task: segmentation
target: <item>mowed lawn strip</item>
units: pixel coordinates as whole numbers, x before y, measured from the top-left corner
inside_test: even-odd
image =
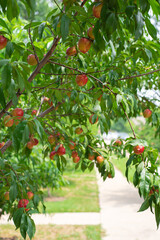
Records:
[[[40,225],[36,226],[36,232],[35,236],[32,240],[54,240],[52,239],[59,240],[101,240],[101,229],[100,225],[90,226],[91,225],[85,226],[79,226],[63,225],[59,226],[53,225]],[[12,240],[22,240],[22,238],[20,235],[19,230],[15,231],[15,227],[11,225],[0,225],[0,240],[5,240],[3,239]],[[25,239],[29,240],[29,238]]]
[[[99,202],[98,192],[98,188],[95,171],[89,172],[90,171],[81,172],[78,170],[73,170],[65,173],[64,177],[69,183],[69,184],[57,190],[55,189],[51,190],[51,197],[47,197],[45,202],[46,210],[47,213],[74,212],[98,212],[100,211]]]

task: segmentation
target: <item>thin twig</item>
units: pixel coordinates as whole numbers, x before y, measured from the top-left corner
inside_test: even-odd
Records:
[[[128,121],[132,131],[135,139],[136,139],[136,135],[133,128],[129,118],[121,102],[120,105],[122,108],[126,117]]]
[[[63,11],[60,7],[56,0],[54,0],[55,3],[61,12],[63,13]]]
[[[93,149],[95,153],[96,152],[99,156],[100,153],[96,151],[98,150],[96,150],[92,147],[89,145],[87,146],[92,149],[92,151]]]
[[[44,102],[44,95],[41,99],[41,103],[38,110],[36,114],[36,116],[38,116],[41,110],[43,102]]]
[[[125,77],[123,78],[117,79],[117,81],[122,80],[126,80],[139,77],[147,75],[152,74],[156,72],[159,72],[160,70],[160,69],[156,69],[158,70],[155,70],[145,73],[137,75]]]
[[[60,76],[58,75],[63,76],[67,76],[70,75],[68,76],[72,75],[70,76],[75,75],[81,75],[81,73],[65,73],[67,74],[58,73],[60,74],[52,73],[39,72],[39,74],[49,75],[53,76],[51,75],[56,76]],[[101,71],[88,72],[84,73],[87,75],[90,74],[94,74],[102,72],[105,72],[103,71],[105,70]]]

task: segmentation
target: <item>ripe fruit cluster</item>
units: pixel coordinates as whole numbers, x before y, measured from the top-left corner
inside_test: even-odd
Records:
[[[88,77],[84,74],[80,75],[77,75],[76,78],[76,82],[78,86],[82,86],[86,85],[88,81]]]
[[[8,201],[9,201],[9,192],[8,191],[4,193],[4,199]]]
[[[73,162],[76,163],[78,163],[80,161],[80,157],[78,156],[78,152],[74,151],[72,153]]]
[[[89,154],[88,157],[89,160],[92,161],[95,159],[95,154]]]
[[[152,186],[151,190],[150,188],[149,196],[150,196],[154,194],[155,194],[155,191],[158,195],[159,193],[159,191],[158,186]]]
[[[75,129],[75,133],[79,135],[83,132],[83,129],[80,127],[79,127]]]
[[[89,119],[89,121],[92,125],[93,124],[97,123],[98,119],[98,115],[94,123],[93,119],[93,115],[95,114],[92,114]]]
[[[116,146],[120,146],[124,143],[123,142],[121,139],[117,139],[114,143],[113,145]]]
[[[1,142],[0,145],[0,150],[5,144],[5,142]]]
[[[145,109],[143,113],[144,118],[150,118],[152,114],[152,111],[149,109]]]
[[[136,155],[139,155],[143,153],[144,151],[144,146],[138,145],[134,147],[133,150]]]
[[[93,32],[93,30],[94,26],[93,26],[91,27],[87,30],[87,32],[88,38],[84,37],[81,38],[78,42],[78,48],[80,52],[84,53],[88,52],[91,47],[92,42],[95,38]],[[92,12],[93,10],[93,16],[97,18],[100,18],[101,12],[103,5],[104,4],[100,3],[97,6],[97,4],[93,6]],[[71,46],[73,47],[69,47],[66,51],[67,56],[74,56],[78,53],[77,52],[76,46]]]
[[[34,193],[30,191],[27,192],[28,199],[20,199],[18,203],[18,208],[25,208],[25,211],[29,211],[30,210],[26,208],[29,202],[29,200],[32,200],[34,196]],[[9,192],[8,191],[4,193],[4,199],[8,201],[9,201]]]
[[[37,60],[34,54],[30,54],[27,58],[27,60],[28,64],[33,66],[36,65],[37,65]]]
[[[99,5],[94,5],[92,11],[93,9],[93,16],[97,18],[100,18],[101,16],[101,12],[103,5],[102,3],[97,4]]]
[[[61,156],[65,154],[66,152],[66,150],[64,146],[62,145],[64,144],[57,144],[57,145],[56,148],[54,145],[53,150],[50,154],[50,158],[52,161],[54,157],[57,153],[58,156]],[[59,146],[58,150],[56,152],[55,150],[57,147],[58,146]]]
[[[31,150],[34,146],[38,145],[39,142],[38,139],[34,138],[34,136],[32,135],[30,136],[30,140],[27,144],[26,147]]]
[[[99,155],[100,156],[96,156],[98,157],[96,158],[98,163],[102,163],[104,160],[103,156]]]
[[[37,114],[37,110],[32,110],[31,114],[32,116]]]
[[[84,53],[84,54],[88,52],[91,47],[92,42],[95,38],[93,32],[94,25],[87,30],[87,32],[88,38],[84,37],[80,38],[78,42],[78,48],[80,52]],[[77,85],[82,86],[86,85],[88,81],[88,77],[84,74],[80,75],[77,75],[76,77],[76,81]],[[100,16],[103,4],[101,3],[97,5],[94,5],[93,10],[93,16],[97,18],[100,18]],[[68,47],[66,51],[66,55],[69,56],[74,56],[78,53],[77,52],[76,46],[71,46],[73,47]]]
[[[25,208],[26,213],[28,211],[30,210],[26,208],[29,202],[29,200],[27,199],[20,199],[18,203],[18,208]]]
[[[20,120],[22,120],[24,113],[24,111],[20,108],[15,108],[13,111],[12,109],[11,116],[10,115],[6,115],[3,120],[4,125],[7,127],[12,127],[15,122],[15,125],[19,124]]]
[[[7,39],[2,35],[0,35],[0,49],[2,49],[6,47],[7,43]]]

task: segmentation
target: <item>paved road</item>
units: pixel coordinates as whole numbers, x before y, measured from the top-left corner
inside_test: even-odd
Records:
[[[144,212],[138,213],[139,208],[142,202],[140,198],[136,189],[130,184],[127,181],[120,172],[116,169],[116,174],[114,179],[108,179],[104,182],[98,177],[98,181],[99,189],[101,212],[101,221],[103,229],[106,231],[106,235],[102,240],[160,240],[160,229],[156,231],[156,225],[154,215],[148,210]]]

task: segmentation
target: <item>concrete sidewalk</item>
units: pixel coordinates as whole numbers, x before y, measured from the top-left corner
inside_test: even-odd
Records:
[[[33,214],[32,217],[36,225],[45,225],[49,224],[64,225],[97,225],[101,224],[101,220],[100,213],[96,213],[92,212],[90,213],[84,212],[80,212],[82,213],[64,213],[46,214]],[[8,215],[3,215],[0,220],[0,224],[13,224],[13,221],[7,221],[8,219]]]
[[[99,176],[98,178],[100,204],[101,210],[101,220],[102,228],[106,231],[106,235],[102,240],[160,240],[160,229],[156,231],[156,224],[154,216],[149,210],[139,213],[137,212],[141,205],[142,201],[138,194],[138,189],[134,188],[132,184],[129,184],[122,174],[116,169],[115,179],[106,179],[105,183]]]

